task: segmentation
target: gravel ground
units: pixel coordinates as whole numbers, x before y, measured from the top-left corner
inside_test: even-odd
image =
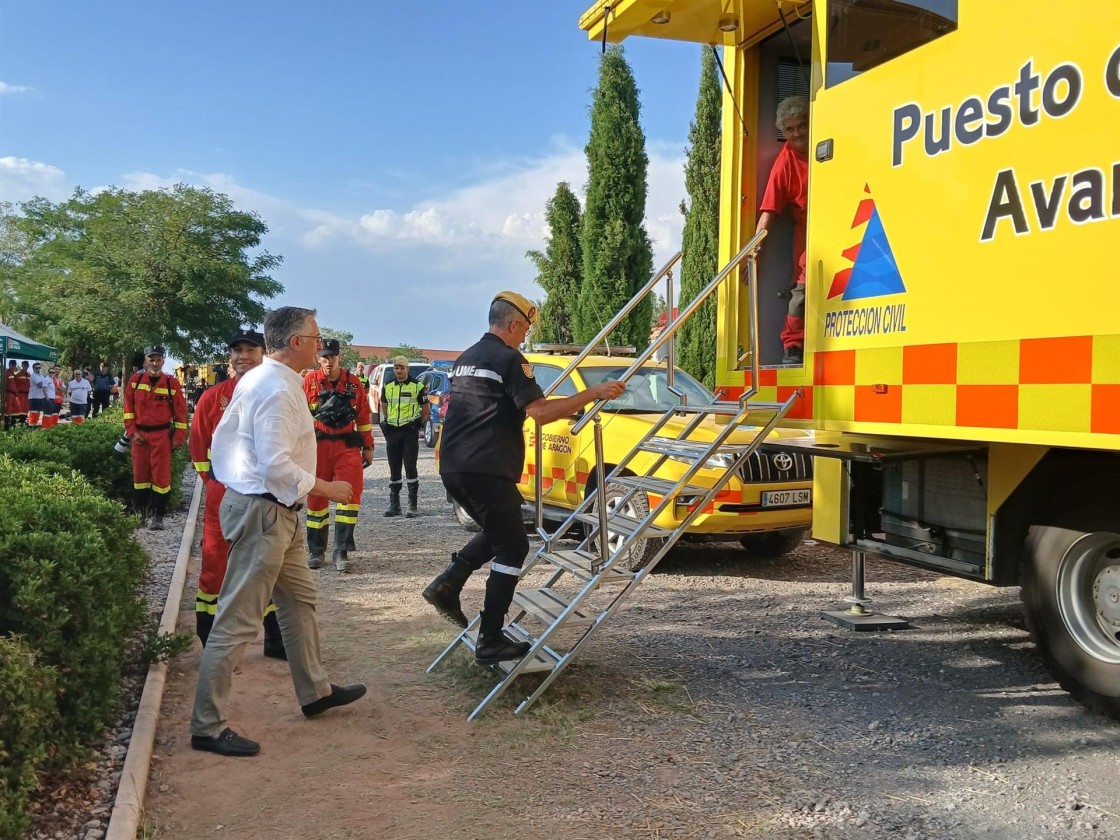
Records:
[[[267,813],[285,811],[285,820],[267,832],[212,794],[200,809],[198,759],[181,743],[194,675],[189,661],[176,673],[148,805],[148,832],[165,837],[203,836],[219,828],[236,837],[659,837],[838,838],[1120,840],[1120,794],[1116,793],[1120,728],[1073,703],[1043,671],[1021,622],[1017,589],[998,590],[869,559],[866,588],[876,610],[912,619],[914,629],[891,633],[849,633],[819,619],[820,610],[837,608],[850,585],[849,555],[810,541],[781,561],[755,560],[735,544],[683,544],[676,548],[527,716],[511,715],[526,690],[517,685],[474,725],[462,722],[493,681],[459,654],[429,677],[421,671],[454,635],[419,598],[419,590],[466,539],[444,503],[430,450],[421,448],[421,518],[386,520],[387,471],[379,441],[378,460],[367,472],[354,574],[320,571],[321,622],[329,668],[370,676],[372,701],[334,719],[351,739],[374,729],[374,744],[394,742],[403,749],[377,760],[357,745],[350,765],[336,754],[309,786],[306,773],[317,757],[278,755],[280,732],[264,732],[268,762],[206,764],[214,785],[251,784]],[[37,837],[99,838],[92,815],[73,819],[70,829]],[[175,556],[171,529],[150,546],[154,557]],[[465,591],[464,606],[478,608],[483,582],[477,575]],[[104,783],[121,764],[111,753],[98,767]],[[129,726],[127,715],[106,743],[110,753]],[[255,725],[254,737],[279,713],[270,713]],[[251,781],[267,766],[268,786]],[[360,797],[346,781],[364,779]]]

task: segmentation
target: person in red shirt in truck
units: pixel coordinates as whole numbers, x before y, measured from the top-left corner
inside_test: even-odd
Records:
[[[204,391],[196,404],[189,437],[189,449],[194,466],[205,486],[201,564],[196,600],[196,633],[205,648],[216,615],[218,598],[226,572],[229,545],[222,533],[218,510],[225,493],[225,486],[213,477],[210,466],[210,449],[214,431],[231,399],[240,376],[263,363],[265,343],[263,334],[253,330],[240,329],[228,339],[229,367],[234,376]],[[287,660],[275,606],[270,600],[264,614],[264,656]]]
[[[778,104],[776,124],[787,139],[773,164],[762,201],[756,231],[768,230],[777,217],[788,209],[793,222],[792,281],[786,319],[781,335],[784,350],[783,365],[799,365],[803,363],[806,253],[806,235],[808,178],[809,112],[808,100],[802,96],[789,96]]]
[[[187,406],[182,387],[177,378],[163,372],[165,349],[159,345],[146,348],[144,368],[130,377],[126,385],[124,399],[124,428],[131,441],[134,487],[132,505],[143,519],[148,519],[150,530],[162,530],[167,497],[171,487],[171,465],[172,451],[183,446],[187,433]]]

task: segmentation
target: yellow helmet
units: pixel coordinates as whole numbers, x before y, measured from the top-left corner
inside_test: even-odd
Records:
[[[538,318],[538,310],[535,304],[530,300],[517,292],[511,291],[502,291],[497,294],[492,302],[501,300],[510,304],[532,325],[536,325]]]

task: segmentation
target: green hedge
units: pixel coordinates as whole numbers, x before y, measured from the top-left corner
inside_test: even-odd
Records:
[[[58,670],[56,701],[58,724],[51,730],[51,752],[63,761],[77,749],[93,743],[110,722],[117,705],[121,675],[128,656],[124,641],[135,638],[145,613],[137,591],[148,561],[133,537],[136,519],[126,515],[121,505],[102,496],[79,473],[61,475],[56,466],[21,463],[0,455],[0,575],[0,636],[19,635],[36,653],[41,664]]]
[[[95,419],[82,424],[61,423],[50,429],[16,427],[0,435],[0,455],[6,454],[16,461],[40,463],[58,474],[68,475],[72,469],[79,471],[102,494],[125,505],[129,504],[133,481],[130,455],[117,454],[112,448],[124,431],[122,412],[119,407],[114,407]],[[185,446],[173,454],[171,492],[168,499],[168,510],[176,510],[182,503],[182,474],[189,456]]]
[[[0,837],[21,837],[30,829],[26,811],[29,794],[37,787],[37,771],[47,758],[50,734],[57,724],[57,708],[54,702],[57,691],[57,672],[52,668],[40,665],[34,651],[19,638],[0,636],[0,721]]]

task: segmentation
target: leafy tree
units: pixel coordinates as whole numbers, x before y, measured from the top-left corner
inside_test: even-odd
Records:
[[[638,90],[620,47],[610,47],[601,58],[598,84],[593,97],[589,140],[585,150],[588,160],[589,178],[580,234],[583,274],[572,334],[577,342],[588,342],[637,290],[648,281],[653,268],[651,246],[643,224],[646,203],[648,158],[639,118]],[[647,297],[615,331],[610,340],[642,347],[648,345],[652,303]]]
[[[352,346],[353,334],[349,332],[320,327],[320,331],[325,339],[330,338],[337,339],[340,343],[340,364],[344,370],[350,370],[356,367],[357,363],[361,360],[359,354]]]
[[[535,263],[538,271],[537,282],[546,293],[546,298],[540,305],[539,319],[533,330],[533,341],[544,343],[573,343],[573,315],[583,269],[580,242],[580,203],[567,182],[559,182],[553,197],[547,202],[546,215],[550,232],[548,245],[543,253],[535,250],[527,252],[527,256]]]
[[[114,188],[95,194],[78,189],[70,199],[55,205],[40,196],[20,205],[21,214],[5,214],[3,229],[13,228],[27,248],[0,266],[0,287],[9,289],[26,326],[60,348],[66,360],[119,357],[152,343],[163,343],[171,354],[186,359],[206,359],[220,352],[227,335],[241,325],[262,323],[265,313],[264,302],[284,289],[269,274],[282,259],[259,248],[267,227],[255,213],[237,210],[226,195],[181,184],[169,189],[135,192]]]
[[[685,217],[682,249],[684,253],[681,269],[680,300],[682,307],[691,301],[717,274],[720,152],[721,90],[714,57],[710,49],[703,48],[701,78],[694,119],[690,125],[689,140],[690,146],[685,167],[685,182],[689,204],[681,203],[681,210]],[[716,299],[714,293],[677,332],[679,365],[710,388],[715,386],[716,360]]]
[[[413,345],[407,344],[402,344],[392,348],[389,352],[387,362],[397,355],[403,355],[412,360],[419,360],[428,361],[422,350]]]

